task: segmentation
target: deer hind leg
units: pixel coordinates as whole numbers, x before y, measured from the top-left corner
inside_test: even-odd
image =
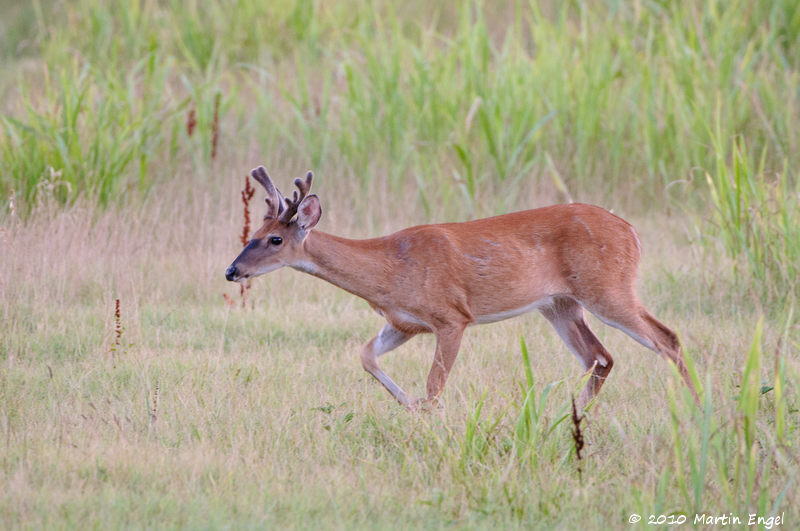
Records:
[[[570,350],[581,362],[586,371],[591,371],[592,375],[579,396],[578,405],[581,409],[586,407],[597,394],[608,376],[613,366],[613,360],[610,354],[592,332],[584,320],[583,309],[579,303],[569,298],[558,298],[550,305],[539,310],[548,320]]]
[[[697,392],[687,370],[686,364],[678,338],[674,331],[662,323],[649,313],[634,295],[628,297],[630,304],[623,305],[617,304],[612,306],[603,304],[596,307],[586,307],[604,323],[621,330],[638,342],[675,364],[682,378],[694,397],[695,401],[699,404]]]
[[[416,334],[401,331],[387,323],[382,329],[379,334],[370,341],[364,348],[361,353],[361,360],[363,368],[380,382],[401,405],[409,406],[409,399],[405,392],[387,375],[380,368],[377,361],[378,357],[403,344]]]

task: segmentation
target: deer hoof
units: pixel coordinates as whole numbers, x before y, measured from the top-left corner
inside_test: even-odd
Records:
[[[427,412],[431,411],[435,409],[443,409],[444,406],[442,402],[437,396],[433,398],[422,398],[415,400],[408,404],[407,409],[411,412]]]

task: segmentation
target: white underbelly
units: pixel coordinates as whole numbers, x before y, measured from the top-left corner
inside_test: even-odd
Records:
[[[496,322],[512,318],[531,311],[537,309],[551,305],[553,301],[552,297],[547,297],[522,307],[516,308],[501,312],[486,315],[476,316],[474,324],[484,324]]]

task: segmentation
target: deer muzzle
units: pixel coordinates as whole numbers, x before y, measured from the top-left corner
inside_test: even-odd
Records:
[[[235,265],[231,265],[226,269],[225,276],[228,281],[234,281],[238,280],[239,276],[239,272],[236,266]]]

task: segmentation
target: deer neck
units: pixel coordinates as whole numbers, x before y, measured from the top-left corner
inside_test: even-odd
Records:
[[[303,258],[290,266],[295,269],[311,274],[364,299],[370,302],[375,302],[386,272],[386,258],[385,245],[380,239],[358,240],[344,238],[318,231],[311,231],[303,244]]]

